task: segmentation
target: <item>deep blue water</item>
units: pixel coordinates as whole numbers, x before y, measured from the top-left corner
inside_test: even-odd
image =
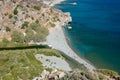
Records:
[[[66,31],[65,31],[70,40],[70,42],[73,48],[82,56],[88,60],[94,65],[99,68],[105,68],[114,70],[120,73],[120,0],[68,0],[64,2],[55,6],[65,12],[70,12],[73,19],[71,26],[74,28],[71,30],[66,29]],[[73,1],[77,3],[77,5],[72,5]]]

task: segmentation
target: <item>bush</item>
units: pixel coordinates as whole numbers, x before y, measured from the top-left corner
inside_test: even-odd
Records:
[[[39,20],[38,19],[34,22],[38,24],[39,24]]]
[[[40,10],[42,8],[39,6],[34,6],[33,8],[36,10]]]
[[[28,27],[29,23],[30,22],[25,21],[22,25],[21,29],[24,29]]]
[[[9,32],[12,30],[8,27],[6,27],[6,31]]]
[[[31,23],[30,26],[33,30],[38,30],[36,29],[42,25],[35,23]]]
[[[16,15],[18,14],[18,9],[17,11],[18,6],[14,9],[14,13],[13,11],[14,15]]]
[[[14,16],[12,14],[9,14],[9,19],[10,19]]]

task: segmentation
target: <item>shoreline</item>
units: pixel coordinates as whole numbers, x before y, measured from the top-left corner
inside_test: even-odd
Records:
[[[49,46],[50,44],[52,48],[59,50],[63,52],[70,57],[79,62],[79,63],[84,65],[88,70],[92,71],[97,68],[95,68],[95,67],[85,60],[79,56],[78,55],[71,47],[68,43],[64,32],[61,24],[57,25],[52,31],[51,30],[48,36],[47,37],[46,41]]]
[[[84,56],[79,55],[79,53],[74,49],[70,43],[70,42],[67,36],[64,31],[64,27],[62,27],[63,32],[67,43],[69,47],[73,50],[74,53],[82,59],[84,60],[91,65],[96,69],[96,67],[88,60],[83,57]],[[75,59],[74,58],[74,60],[75,60]]]

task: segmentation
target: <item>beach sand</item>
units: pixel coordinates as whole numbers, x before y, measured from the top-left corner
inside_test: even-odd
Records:
[[[46,39],[47,44],[52,46],[53,48],[61,51],[65,53],[65,54],[79,62],[80,64],[84,64],[84,66],[89,70],[91,71],[96,68],[94,66],[90,64],[86,61],[78,56],[71,48],[68,44],[65,36],[62,28],[61,25],[57,25],[54,29],[50,30],[50,32],[48,36],[47,37],[47,41]]]

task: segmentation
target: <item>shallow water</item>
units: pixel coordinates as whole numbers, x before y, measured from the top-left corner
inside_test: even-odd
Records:
[[[74,28],[71,30],[65,29],[66,34],[69,38],[72,46],[77,52],[85,58],[87,59],[97,67],[100,68],[105,68],[114,70],[119,72],[120,73],[120,34],[120,1],[118,0],[68,0],[60,4],[55,6],[63,11],[68,12],[70,12],[73,19],[71,26]],[[70,4],[76,1],[77,5]]]

